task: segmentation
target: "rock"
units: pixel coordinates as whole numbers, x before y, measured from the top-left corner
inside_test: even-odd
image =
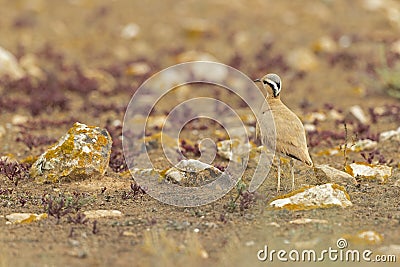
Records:
[[[351,107],[350,108],[350,114],[354,116],[359,122],[363,124],[367,124],[369,121],[365,114],[360,106],[356,105]]]
[[[244,156],[251,151],[251,143],[244,143],[237,139],[228,139],[230,140],[225,140],[217,142],[217,154],[223,158],[226,159],[231,160],[235,162],[241,163],[242,161],[242,156]],[[234,155],[233,150],[234,149],[235,149],[236,155]]]
[[[17,60],[14,55],[2,47],[0,45],[0,76],[6,75],[10,76],[10,78],[14,79],[18,79],[23,78],[25,74],[23,70],[20,66]]]
[[[331,53],[336,51],[337,49],[337,45],[336,43],[331,37],[327,36],[321,36],[313,45],[313,50],[316,52]]]
[[[384,132],[383,131],[380,135],[379,141],[382,141],[391,140],[400,142],[400,127],[396,130],[392,130]]]
[[[38,158],[38,159],[32,166],[30,170],[30,176],[40,183],[49,182],[57,182],[65,179],[70,180],[74,180],[84,178],[88,178],[97,175],[104,175],[109,162],[111,150],[112,142],[110,135],[107,130],[92,126],[88,126],[77,122],[64,136],[60,138],[58,142],[52,146]]]
[[[388,178],[392,175],[392,167],[383,165],[378,165],[370,164],[362,162],[357,162],[349,164],[345,167],[345,171],[354,177],[358,177],[368,179],[375,179],[381,182],[386,182]]]
[[[147,63],[143,62],[137,62],[129,64],[126,70],[126,72],[128,75],[135,76],[142,76],[147,74],[150,72],[151,68]]]
[[[311,50],[304,48],[300,48],[288,52],[287,60],[290,66],[291,67],[296,70],[308,72],[316,69],[318,65],[318,61],[317,57],[313,54]]]
[[[322,185],[307,187],[301,189],[279,197],[269,203],[269,206],[276,209],[301,210],[306,210],[320,208],[327,208],[335,206],[344,207],[352,206],[349,196],[343,187],[336,184],[328,183]]]
[[[355,235],[352,235],[348,234],[343,236],[343,238],[353,243],[368,245],[378,245],[382,243],[383,241],[383,236],[378,233],[374,231],[370,230],[371,231],[363,231],[359,232]]]
[[[305,123],[304,126],[305,131],[308,132],[314,132],[318,129],[317,128],[314,124],[309,123]]]
[[[84,76],[88,79],[93,80],[97,83],[97,90],[101,92],[108,93],[110,93],[115,88],[117,83],[114,77],[109,73],[105,71],[97,69],[84,69],[83,72]]]
[[[14,224],[25,223],[29,223],[45,219],[48,217],[47,213],[38,214],[32,213],[13,213],[11,214],[5,216],[5,217],[7,220],[7,224]]]
[[[342,185],[354,184],[358,184],[355,178],[349,174],[345,172],[336,169],[328,165],[324,164],[325,165],[317,165],[314,167],[314,171],[318,181],[321,183],[334,183]]]
[[[358,140],[354,145],[350,147],[351,150],[355,152],[359,152],[367,150],[372,150],[376,148],[378,143],[375,141],[368,139],[364,139],[362,140]]]
[[[313,112],[311,113],[306,115],[303,119],[304,122],[307,123],[311,123],[311,124],[315,122],[316,121],[325,121],[326,119],[326,115],[324,113],[320,112]]]
[[[304,218],[300,218],[302,219],[298,219],[290,221],[289,220],[289,224],[300,224],[317,223],[326,224],[329,222],[326,220],[316,219]]]
[[[190,159],[188,160],[181,160],[176,166],[169,169],[165,171],[165,178],[170,181],[181,184],[188,185],[201,185],[206,184],[214,180],[219,177],[222,173],[221,171],[213,166],[194,159]]]
[[[136,24],[134,23],[130,23],[123,27],[123,28],[121,31],[121,37],[128,40],[133,39],[138,35],[140,31],[140,27]]]
[[[89,219],[94,219],[106,217],[119,217],[123,216],[122,212],[121,212],[117,210],[90,210],[88,211],[84,211],[83,214]]]
[[[28,122],[28,117],[26,116],[16,114],[16,115],[13,116],[11,122],[14,125],[20,125],[25,123]]]
[[[208,20],[202,19],[193,18],[189,18],[185,20],[184,19],[182,26],[188,38],[195,38],[200,37],[204,35],[212,30],[212,26]]]
[[[394,186],[400,187],[400,179],[396,180],[396,182],[394,184]]]

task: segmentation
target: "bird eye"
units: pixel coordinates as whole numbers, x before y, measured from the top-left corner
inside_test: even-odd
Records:
[[[261,81],[264,83],[262,84],[267,84],[267,81],[265,80]]]

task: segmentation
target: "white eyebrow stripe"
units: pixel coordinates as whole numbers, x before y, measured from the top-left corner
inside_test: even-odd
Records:
[[[280,91],[280,89],[277,83],[269,79],[266,79],[266,82],[273,87],[274,96],[277,97],[275,96],[279,95]]]

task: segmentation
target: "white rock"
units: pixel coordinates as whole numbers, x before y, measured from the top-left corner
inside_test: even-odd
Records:
[[[25,74],[14,55],[2,47],[0,45],[0,76],[4,75],[8,75],[13,79],[18,79],[22,78]]]
[[[303,210],[319,208],[326,208],[334,206],[339,206],[344,208],[352,205],[348,195],[344,188],[338,185],[330,183],[321,185],[315,186],[309,188],[305,188],[297,193],[293,195],[289,194],[288,195],[284,195],[272,201],[269,205],[274,208],[281,209],[285,208],[291,210]]]
[[[310,123],[305,123],[304,126],[305,131],[308,132],[313,132],[317,130],[315,129],[317,129],[315,125]]]
[[[318,223],[325,224],[329,222],[326,220],[316,219],[304,218],[300,218],[302,219],[298,219],[294,220],[288,222],[291,224],[303,224],[314,223]]]
[[[349,174],[345,172],[336,169],[328,165],[324,164],[325,165],[316,165],[315,168],[315,173],[318,180],[327,182],[331,182],[343,185],[352,184],[357,184],[357,182],[355,178]]]
[[[350,112],[357,120],[363,124],[367,124],[368,122],[369,121],[361,107],[357,105],[350,107]]]
[[[391,140],[400,141],[400,127],[396,130],[392,130],[384,132],[381,133],[380,136],[379,140],[382,141]]]
[[[134,23],[130,23],[123,27],[123,28],[121,32],[121,37],[125,39],[131,39],[136,38],[140,31],[140,27],[136,24]]]
[[[242,156],[243,156],[250,152],[251,148],[251,144],[249,143],[244,143],[237,139],[231,139],[227,140],[224,140],[217,142],[217,152],[222,158],[234,161],[239,163],[242,162]],[[234,152],[233,150],[234,148],[236,153],[234,156]]]
[[[360,162],[356,162],[346,166],[346,171],[354,177],[358,177],[357,176],[369,179],[376,179],[382,182],[386,181],[388,177],[392,176],[392,167],[384,165],[376,165]]]
[[[184,182],[188,182],[190,183],[194,181],[196,182],[200,182],[219,177],[222,173],[220,170],[211,165],[202,162],[198,160],[189,159],[187,160],[181,160],[176,166],[169,169],[165,172],[165,177],[167,180],[174,181],[179,183]]]
[[[36,221],[47,218],[48,215],[45,213],[40,214],[30,213],[11,213],[13,214],[6,215],[7,223],[10,224],[26,223],[30,223]]]
[[[122,212],[121,212],[117,210],[88,210],[90,211],[85,211],[83,212],[86,217],[86,218],[93,219],[107,217],[119,217],[123,216]]]
[[[372,150],[376,148],[378,143],[375,141],[368,139],[362,139],[364,140],[359,140],[352,146],[349,148],[353,151],[358,152],[366,150]]]
[[[15,125],[22,124],[26,123],[28,121],[28,117],[26,116],[15,114],[12,118],[11,123]]]

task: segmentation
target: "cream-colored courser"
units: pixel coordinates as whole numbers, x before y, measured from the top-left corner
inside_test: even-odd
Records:
[[[305,130],[303,125],[299,118],[284,104],[280,101],[280,94],[282,86],[281,80],[279,76],[275,74],[268,74],[260,79],[253,80],[256,82],[261,82],[263,87],[266,92],[266,99],[269,106],[266,110],[262,110],[260,119],[262,120],[262,115],[269,109],[271,110],[275,125],[276,140],[275,144],[277,153],[288,156],[290,160],[292,180],[292,189],[294,189],[294,167],[293,158],[313,167],[313,163],[308,152]],[[257,123],[256,131],[257,137],[261,139],[262,144],[266,147],[268,136],[260,136],[260,127],[264,127],[262,121],[259,126]],[[279,155],[278,172],[278,180],[277,191],[280,191],[280,178],[281,172],[280,170],[281,160]],[[267,129],[261,128],[262,133],[266,133],[271,132]],[[269,89],[272,90],[272,94],[269,93]]]

